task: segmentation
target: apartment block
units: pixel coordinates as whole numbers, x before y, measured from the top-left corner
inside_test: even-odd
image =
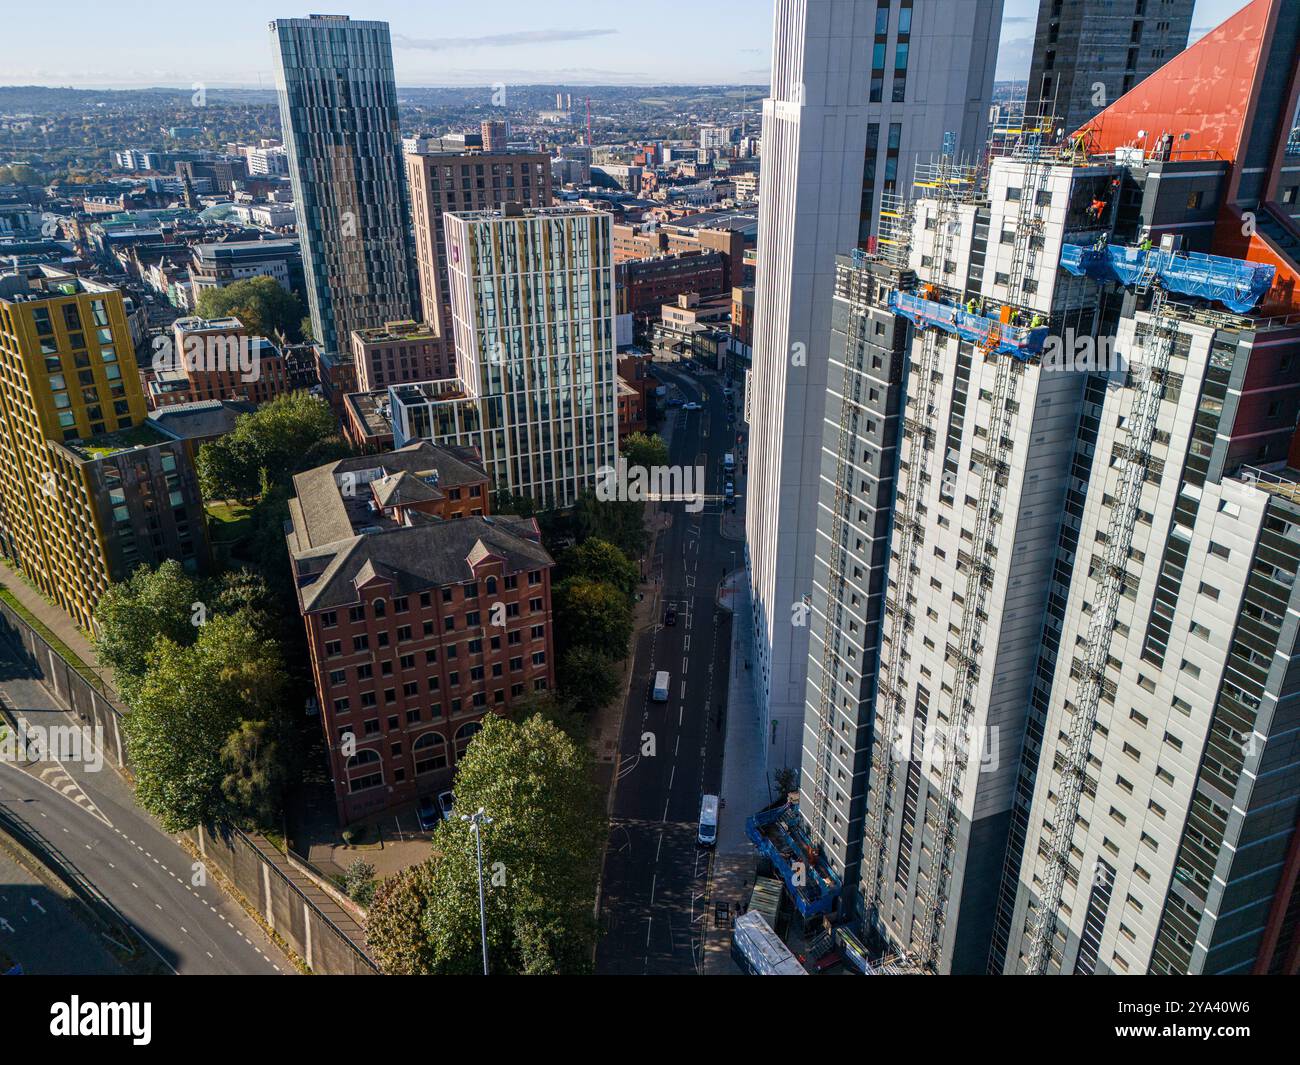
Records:
[[[837,255],[868,244],[874,234],[882,194],[910,187],[915,161],[945,147],[973,158],[984,143],[1002,9],[1001,2],[829,2],[825,0],[776,0],[771,91],[763,110],[763,193],[759,209],[753,364],[747,396],[748,423],[752,426],[746,508],[747,567],[751,583],[756,649],[754,681],[762,710],[765,757],[771,769],[800,765],[809,641],[809,628],[791,623],[811,603],[833,298]]]
[[[115,288],[48,268],[34,268],[0,277],[0,393],[0,538],[3,548],[41,592],[87,630],[92,629],[95,604],[109,583],[125,579],[136,566],[174,558],[196,571],[207,561],[205,523],[197,482],[182,442],[165,437],[148,423],[123,297]]]
[[[593,488],[600,468],[616,466],[618,445],[615,310],[609,214],[574,207],[528,208],[509,203],[503,210],[446,215],[455,344],[459,373],[457,380],[390,387],[391,413],[396,446],[423,439],[478,448],[493,485],[549,505],[569,506],[584,489]]]
[[[340,824],[446,787],[486,713],[503,713],[513,701],[554,686],[550,572],[553,565],[532,519],[490,517],[490,480],[473,451],[418,443],[384,455],[346,459],[296,476],[287,535],[333,777]]]
[[[265,337],[252,337],[237,316],[212,319],[191,316],[178,319],[173,323],[170,348],[156,349],[147,387],[149,406],[152,411],[173,404],[228,400],[259,404],[267,402],[291,390],[289,369],[280,348]]]
[[[1040,0],[1028,90],[1030,111],[1057,115],[1066,131],[1075,131],[1182,51],[1187,45],[1196,0]]]
[[[365,392],[386,388],[390,385],[454,377],[456,369],[451,337],[440,335],[426,324],[409,321],[390,322],[379,328],[355,331],[351,339],[358,390]]]
[[[854,903],[863,843],[873,709],[877,677],[903,400],[903,380],[912,336],[907,322],[889,310],[888,293],[913,286],[912,272],[875,258],[841,256],[838,260],[832,322],[812,599],[805,621],[810,631],[807,705],[802,746],[800,809],[830,874],[848,889],[839,909],[848,914]]]
[[[510,201],[530,208],[547,207],[552,204],[550,158],[546,153],[509,152],[503,147],[490,149],[485,145],[483,150],[433,151],[406,154],[405,165],[411,197],[422,316],[438,335],[451,335],[451,299],[448,280],[447,239],[444,221],[445,213],[497,210]]]

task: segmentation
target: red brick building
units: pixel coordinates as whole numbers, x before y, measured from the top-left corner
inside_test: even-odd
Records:
[[[347,459],[297,475],[290,507],[289,547],[333,776],[340,824],[449,786],[456,766],[487,712],[503,712],[513,701],[554,686],[550,559],[533,519],[489,517],[489,480],[472,449],[441,449],[424,442],[388,454]]]
[[[412,321],[387,322],[383,327],[352,331],[351,340],[358,391],[366,392],[384,388],[388,385],[426,381],[454,376],[456,371],[454,349],[450,332],[442,337],[430,326]]]
[[[267,338],[249,336],[242,322],[236,317],[209,319],[186,317],[174,322],[170,350],[156,355],[147,377],[146,386],[150,409],[157,410],[169,405],[213,401],[241,401],[259,405],[292,390],[287,363],[280,349]]]
[[[645,259],[635,259],[615,263],[616,287],[619,313],[629,313],[645,317],[657,316],[663,304],[675,302],[678,297],[686,293],[715,294],[725,290],[726,268],[722,254],[715,251],[696,251]]]

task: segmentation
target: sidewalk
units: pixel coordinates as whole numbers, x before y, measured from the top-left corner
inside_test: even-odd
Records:
[[[710,913],[724,903],[734,920],[737,903],[744,912],[755,880],[756,850],[743,831],[747,818],[770,803],[768,784],[763,768],[762,723],[750,668],[754,660],[750,592],[744,568],[727,575],[719,594],[720,604],[733,611],[731,660],[721,794],[722,806],[710,888]],[[704,975],[740,974],[730,955],[730,920],[720,929],[714,917],[705,933]]]
[[[101,666],[91,642],[69,615],[48,601],[31,587],[22,576],[5,561],[0,558],[0,583],[26,611],[42,625],[106,685],[110,696],[120,702],[112,672]]]

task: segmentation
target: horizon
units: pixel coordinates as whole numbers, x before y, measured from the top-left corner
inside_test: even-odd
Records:
[[[589,12],[580,8],[569,19],[549,11],[550,27],[529,26],[535,7],[524,0],[503,0],[494,25],[529,27],[488,34],[477,11],[412,9],[387,0],[349,4],[352,19],[386,21],[391,29],[398,89],[471,89],[497,84],[635,88],[767,85],[770,76],[771,0],[763,0],[762,17],[756,19],[753,0],[720,0],[703,11],[685,0],[663,0],[656,12],[671,29],[671,48],[646,58],[642,50],[644,30],[637,9],[614,8],[603,14],[606,25],[583,24]],[[174,65],[183,52],[174,26],[148,21],[152,6],[142,0],[125,0],[110,7],[87,0],[73,0],[61,10],[84,30],[70,40],[63,18],[55,23],[22,9],[9,16],[16,35],[33,42],[24,55],[59,55],[70,67],[10,66],[0,75],[2,88],[82,89],[90,91],[192,89],[196,84],[222,91],[275,90],[267,23],[274,18],[302,17],[253,0],[228,0],[224,22],[206,29],[206,43],[184,68]],[[1004,0],[996,81],[1015,81],[1027,78],[1038,7],[1038,0]],[[1197,0],[1189,44],[1245,6],[1249,0]],[[261,61],[222,65],[213,55],[252,57],[261,40]],[[668,70],[668,75],[611,66],[621,60]],[[107,52],[122,61],[110,69],[95,69]],[[486,55],[508,55],[511,64],[484,65]],[[727,58],[734,63],[729,70],[716,69]]]

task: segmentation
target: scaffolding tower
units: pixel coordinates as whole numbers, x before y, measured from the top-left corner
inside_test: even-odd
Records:
[[[961,783],[967,767],[974,705],[971,694],[979,679],[988,594],[993,582],[994,538],[1002,517],[1002,495],[1008,482],[1014,398],[1026,364],[995,350],[998,338],[991,334],[984,346],[985,359],[997,359],[997,371],[990,404],[991,416],[987,451],[973,456],[980,467],[981,486],[969,556],[966,560],[966,581],[960,628],[952,653],[956,663],[944,745],[937,831],[929,875],[922,876],[917,907],[922,924],[918,952],[925,964],[937,971],[960,820]],[[1045,222],[1041,193],[1046,189],[1055,152],[1050,142],[1055,118],[1021,123],[1008,154],[1024,162],[1021,198],[1019,202],[1008,284],[1009,302],[1020,306],[1024,281],[1036,264],[1035,236],[1042,234]]]
[[[1088,630],[1085,659],[1071,674],[1075,678],[1074,711],[1069,720],[1067,746],[1046,856],[1047,873],[1026,953],[1028,972],[1045,974],[1052,961],[1058,914],[1067,877],[1079,873],[1071,867],[1070,858],[1102,692],[1114,686],[1105,678],[1118,609],[1129,579],[1127,568],[1176,331],[1176,324],[1161,312],[1166,298],[1154,267],[1137,277],[1135,291],[1153,295],[1138,345],[1144,356],[1134,367],[1136,393],[1126,425],[1127,444],[1118,454],[1123,467],[1108,525],[1104,561],[1097,578],[1098,590]]]

